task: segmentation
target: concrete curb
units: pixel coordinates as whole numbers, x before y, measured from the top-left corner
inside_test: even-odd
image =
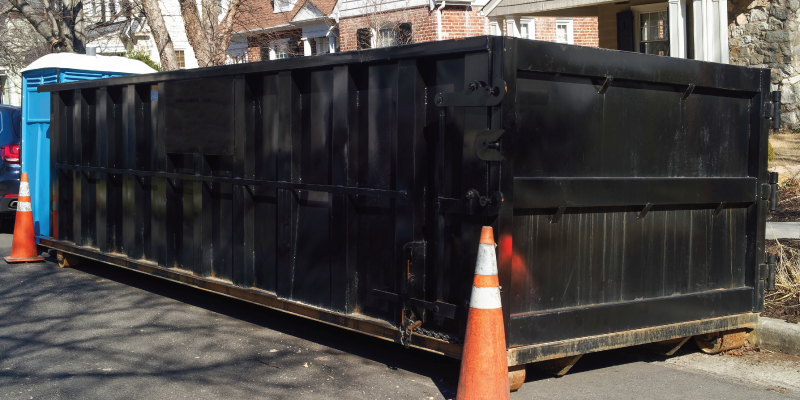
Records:
[[[782,320],[773,318],[760,317],[759,322],[755,329],[750,335],[750,340],[761,348],[786,354],[800,356],[800,324],[788,323]]]

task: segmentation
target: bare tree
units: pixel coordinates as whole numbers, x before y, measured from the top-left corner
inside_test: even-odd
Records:
[[[177,57],[174,50],[173,43],[165,23],[157,0],[142,0],[141,4],[145,13],[149,27],[158,51],[162,69],[166,71],[178,69]]]
[[[24,0],[5,0],[11,5],[12,9],[20,14],[34,29],[55,52],[85,52],[86,35],[83,8],[83,2],[79,0],[41,0],[41,3],[31,2]]]
[[[196,0],[179,0],[184,25],[188,40],[194,51],[200,67],[219,65],[224,65],[227,58],[227,52],[231,37],[233,22],[240,4],[240,0],[228,0],[226,14],[221,18],[222,6],[215,0],[200,0],[200,9]]]

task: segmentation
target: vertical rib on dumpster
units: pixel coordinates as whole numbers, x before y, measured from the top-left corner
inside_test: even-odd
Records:
[[[299,110],[299,91],[292,72],[287,70],[279,73],[278,89],[279,125],[277,157],[277,180],[288,182],[299,182],[299,175],[299,154],[295,154],[294,139],[300,135],[299,113],[293,111]],[[294,193],[287,189],[278,189],[278,225],[277,239],[278,247],[277,252],[278,256],[276,270],[276,292],[279,297],[291,298],[292,281],[294,270],[294,244],[293,240],[295,228],[293,224],[297,210]],[[297,148],[299,148],[299,140],[297,140]]]
[[[72,124],[73,129],[72,132],[73,136],[70,144],[71,150],[71,159],[70,164],[75,165],[82,165],[82,148],[83,134],[82,117],[83,111],[86,106],[81,90],[73,90]],[[83,218],[82,217],[82,184],[84,180],[84,175],[81,171],[75,170],[70,170],[66,172],[72,175],[73,194],[74,196],[72,204],[73,208],[72,213],[75,217],[73,221],[73,241],[78,245],[84,245],[82,227]]]
[[[234,137],[235,150],[233,164],[233,178],[254,178],[255,172],[255,161],[256,109],[259,109],[254,91],[245,75],[236,75],[234,86],[234,110],[235,114]],[[252,199],[249,189],[244,185],[232,185],[231,221],[232,219],[232,282],[237,285],[247,287],[253,286],[254,248],[252,204]]]
[[[111,107],[109,95],[107,87],[102,87],[97,90],[95,101],[96,130],[95,141],[96,166],[102,168],[108,168],[108,139],[109,133],[113,131],[113,110]],[[112,248],[109,243],[108,212],[108,174],[104,173],[97,173],[95,193],[95,225],[96,245],[101,252],[108,252]],[[112,120],[109,124],[109,118]]]
[[[355,211],[347,195],[335,194],[331,197],[331,292],[331,308],[342,313],[351,313],[355,310],[357,302],[357,292],[354,284],[356,270],[354,238],[355,226]],[[357,166],[348,159],[350,151],[355,151],[358,129],[355,119],[357,115],[351,111],[356,108],[357,91],[350,66],[334,66],[333,75],[333,115],[331,137],[331,185],[354,186],[358,179],[351,174],[357,170]]]

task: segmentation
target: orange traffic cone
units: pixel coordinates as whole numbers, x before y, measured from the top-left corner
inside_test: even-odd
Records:
[[[11,252],[10,256],[4,257],[6,263],[34,262],[45,260],[38,255],[35,239],[29,186],[27,173],[22,173],[21,176],[13,239]]]
[[[494,238],[492,227],[485,226],[482,230],[478,253],[463,350],[459,381],[456,400],[473,400],[480,399],[493,400],[510,399],[510,393],[504,329]]]

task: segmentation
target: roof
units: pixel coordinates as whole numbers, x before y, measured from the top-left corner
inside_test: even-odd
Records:
[[[22,70],[22,72],[34,70],[58,68],[88,71],[111,72],[117,72],[139,74],[153,73],[157,72],[140,61],[118,56],[88,56],[83,54],[69,53],[55,53],[43,56],[32,63]]]
[[[338,0],[297,0],[291,11],[280,13],[273,13],[273,1],[269,0],[242,0],[233,27],[234,32],[256,31],[291,26],[292,22],[296,15],[306,4],[310,4],[326,16],[331,14]]]
[[[490,0],[482,9],[484,15],[491,17],[501,16],[513,14],[530,14],[556,10],[575,8],[613,2],[615,0]]]

